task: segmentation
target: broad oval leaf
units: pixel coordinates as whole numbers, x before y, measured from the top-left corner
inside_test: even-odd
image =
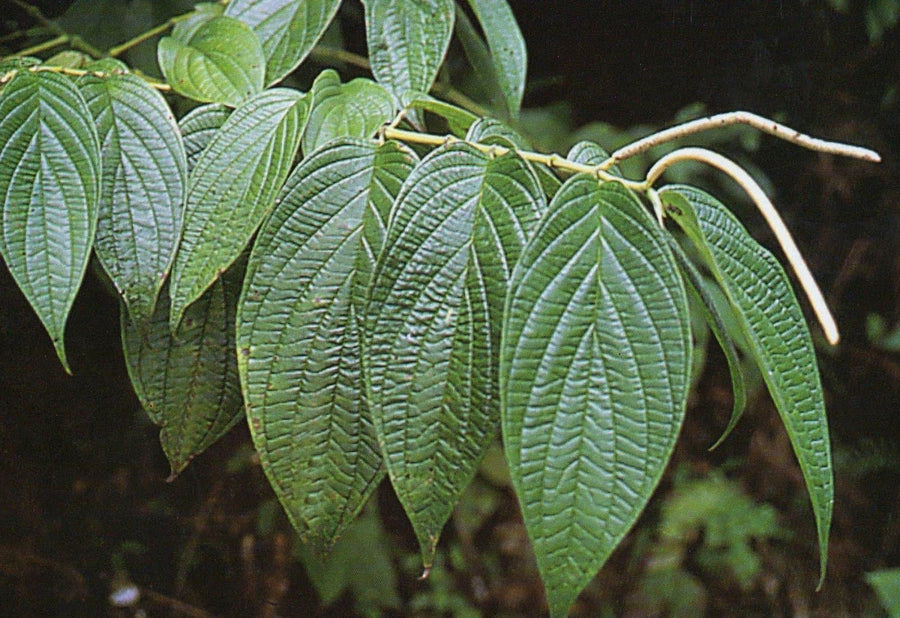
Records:
[[[199,101],[223,103],[235,107],[264,88],[265,59],[259,39],[250,27],[237,19],[221,16],[204,21],[195,28],[186,30],[183,35],[190,38],[164,37],[158,44],[158,62],[165,78],[175,91],[185,96]]]
[[[190,176],[183,235],[173,267],[170,288],[171,304],[171,322],[174,330],[187,306],[197,299],[240,254],[273,204],[276,196],[293,163],[306,117],[307,102],[298,91],[276,88],[260,93],[240,107],[228,118],[203,152]]]
[[[341,139],[312,154],[290,176],[274,210],[259,233],[251,255],[238,318],[239,367],[251,432],[264,470],[302,539],[318,554],[326,553],[361,509],[383,476],[378,443],[363,397],[361,369],[359,320],[365,309],[365,292],[391,204],[414,164],[414,154],[391,142],[379,147],[373,142]]]
[[[331,140],[340,137],[350,137],[371,138],[381,125],[392,118],[394,107],[390,94],[384,88],[368,79],[358,78],[346,84],[341,84],[338,74],[333,70],[327,69],[317,77],[309,94],[312,100],[312,108],[309,115],[309,120],[303,138],[303,153],[310,153]]]
[[[54,73],[19,70],[0,94],[0,194],[3,198],[0,214],[0,252],[13,277],[50,335],[61,363],[69,371],[64,344],[65,325],[87,265],[96,230],[101,163],[99,141],[91,114],[82,96],[70,80]]]
[[[511,474],[547,593],[552,616],[564,616],[578,594],[595,574],[640,515],[669,461],[683,418],[689,384],[692,341],[685,292],[664,233],[634,196],[617,182],[600,184],[595,177],[584,174],[571,178],[559,190],[513,272],[507,303],[500,368],[504,443]]]
[[[364,0],[367,44],[373,74],[378,82],[386,86],[398,100],[409,90],[426,93],[431,89],[448,48],[453,31],[455,10],[453,0],[408,0],[401,2],[393,0]]]
[[[177,334],[172,335],[168,323],[169,310],[167,293],[163,290],[155,311],[148,321],[136,321],[121,312],[121,336],[126,365],[134,389],[143,407],[153,422],[160,427],[160,441],[171,467],[171,479],[180,473],[192,459],[213,444],[242,418],[241,397],[237,373],[234,337],[236,301],[240,287],[240,279],[230,272],[212,286],[186,313],[183,323]]]
[[[201,2],[194,5],[194,10],[184,19],[175,24],[171,32],[172,38],[185,43],[189,42],[198,29],[204,24],[224,14],[224,8],[222,4],[218,2]]]
[[[266,60],[266,84],[275,84],[299,66],[322,36],[333,19],[340,5],[340,0],[231,0],[224,14],[238,19],[250,26],[259,37]]]
[[[181,230],[186,179],[186,159],[180,132],[170,109],[160,94],[143,80],[131,74],[116,74],[100,78],[88,73],[79,80],[79,87],[94,118],[101,144],[102,173],[100,187],[99,216],[94,246],[101,263],[124,301],[131,316],[140,320],[149,318],[174,256]]]
[[[666,212],[685,232],[694,244],[731,303],[752,354],[760,370],[787,431],[806,483],[817,524],[821,577],[824,578],[834,495],[833,472],[825,404],[813,343],[801,309],[792,290],[786,274],[777,260],[751,237],[737,219],[717,200],[704,192],[689,186],[671,186],[658,193],[666,206]]]
[[[223,104],[212,103],[197,107],[184,116],[179,122],[179,129],[181,133],[186,155],[188,173],[192,172],[202,153],[210,143],[215,135],[230,115],[232,110]]]
[[[497,363],[506,282],[531,229],[544,208],[543,193],[529,165],[513,152],[493,158],[462,142],[437,149],[422,162],[407,179],[392,212],[384,247],[374,275],[366,323],[364,358],[368,396],[382,452],[393,486],[416,532],[426,567],[430,566],[440,532],[495,433],[499,418]]]
[[[507,109],[512,119],[517,117],[521,106],[526,78],[527,64],[527,53],[524,39],[520,31],[514,15],[506,0],[467,0],[478,20],[485,35],[498,82],[504,97]]]

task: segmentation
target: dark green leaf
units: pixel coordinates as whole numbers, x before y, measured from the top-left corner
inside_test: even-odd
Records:
[[[238,322],[239,365],[251,431],[264,470],[301,537],[318,554],[326,553],[367,500],[384,474],[375,433],[362,396],[359,319],[365,310],[365,294],[391,205],[415,161],[409,151],[390,142],[378,148],[374,142],[341,138],[308,157],[289,178],[273,212],[261,230],[250,259]]]
[[[139,320],[149,318],[174,256],[181,230],[186,179],[186,159],[180,132],[170,109],[160,94],[143,80],[130,74],[118,74],[100,78],[90,74],[79,79],[79,87],[93,115],[101,143],[102,169],[99,216],[94,248],[103,266],[125,303],[131,316]]]
[[[413,110],[422,110],[432,113],[445,119],[452,133],[461,138],[465,136],[472,124],[478,120],[477,116],[464,109],[434,98],[426,94],[410,91],[404,96],[404,107]]]
[[[240,254],[273,204],[276,196],[293,163],[307,113],[306,99],[297,91],[277,88],[260,93],[237,109],[224,123],[203,152],[190,176],[183,236],[172,271],[170,294],[172,300],[171,321],[174,329],[184,312]]]
[[[379,440],[393,486],[417,533],[426,567],[431,564],[440,531],[495,433],[499,416],[498,380],[496,370],[503,303],[509,273],[527,239],[528,232],[544,208],[543,193],[529,165],[514,153],[493,158],[464,143],[439,148],[425,159],[406,180],[392,212],[386,240],[374,278],[366,324],[364,361],[368,395]]]
[[[525,42],[514,16],[506,0],[467,0],[481,25],[487,41],[496,77],[504,97],[510,116],[516,118],[519,112],[524,92],[527,67],[527,55]]]
[[[79,92],[69,79],[53,73],[21,71],[15,75],[0,94],[0,195],[4,196],[0,221],[0,253],[15,280],[49,333],[61,362],[68,372],[64,343],[65,324],[88,262],[96,228],[101,165],[99,141],[90,111]]]
[[[227,119],[232,110],[223,104],[212,103],[195,108],[179,121],[179,128],[181,132],[186,154],[188,174],[192,172],[202,153],[210,143],[215,135]]]
[[[317,77],[309,94],[313,105],[303,139],[303,153],[310,153],[334,138],[345,137],[372,138],[380,126],[392,118],[394,107],[390,94],[382,87],[368,79],[358,78],[346,84],[341,84],[338,74],[333,70],[327,69]]]
[[[265,54],[266,62],[266,84],[275,84],[299,66],[325,32],[340,6],[340,0],[232,0],[227,6],[225,14],[238,19],[250,26],[258,36]]]
[[[805,319],[784,271],[776,259],[750,236],[742,225],[721,203],[700,190],[685,186],[673,186],[660,191],[660,197],[666,205],[666,212],[683,230],[700,251],[700,255],[727,296],[740,323],[751,354],[755,359],[786,428],[805,479],[816,519],[820,549],[821,575],[824,579],[834,495],[833,475],[829,436],[823,394],[813,345]]]
[[[251,28],[239,20],[223,16],[204,21],[194,29],[186,29],[184,35],[190,38],[164,37],[158,44],[158,61],[164,76],[175,91],[185,96],[199,101],[216,102],[236,106],[263,89],[265,73],[265,58],[258,38]]]
[[[600,184],[595,177],[584,174],[571,178],[559,190],[513,272],[507,304],[500,371],[503,402],[503,433],[507,459],[545,587],[552,616],[564,616],[576,597],[610,555],[643,510],[670,457],[683,419],[690,377],[691,339],[685,292],[664,233],[631,192],[616,183]]]
[[[164,291],[151,318],[146,323],[130,320],[123,310],[121,316],[122,344],[127,367],[132,384],[141,403],[153,422],[160,427],[160,441],[170,464],[173,477],[181,472],[195,456],[201,453],[219,439],[242,417],[241,397],[237,374],[234,338],[235,308],[240,283],[236,275],[229,275],[216,282],[186,313],[181,327],[175,336],[171,334],[168,323],[168,296]]]

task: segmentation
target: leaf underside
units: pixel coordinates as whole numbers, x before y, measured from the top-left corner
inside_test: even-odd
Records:
[[[470,146],[461,143],[437,149],[415,169],[405,183],[392,212],[385,243],[373,281],[365,332],[364,362],[368,396],[381,449],[392,484],[416,532],[426,567],[430,566],[441,530],[495,433],[499,419],[499,397],[496,371],[504,294],[508,277],[532,226],[544,208],[543,193],[528,164],[513,153],[492,158]]]
[[[360,317],[365,312],[366,290],[382,240],[390,206],[413,165],[415,156],[392,142],[377,148],[376,143],[344,138],[313,153],[292,173],[272,214],[260,232],[251,256],[238,321],[239,365],[251,431],[265,473],[303,540],[318,554],[327,552],[365,503],[384,474],[375,433],[363,397],[360,357]]]
[[[682,422],[689,384],[691,343],[685,292],[664,234],[632,194],[617,183],[600,184],[592,175],[577,175],[562,186],[514,270],[509,292],[500,370],[503,401],[503,435],[508,463],[545,586],[552,615],[563,615],[642,512],[669,459]]]
[[[223,104],[212,103],[199,106],[184,116],[179,122],[179,128],[182,138],[186,155],[188,173],[192,172],[202,153],[212,140],[215,135],[230,115],[232,110]]]

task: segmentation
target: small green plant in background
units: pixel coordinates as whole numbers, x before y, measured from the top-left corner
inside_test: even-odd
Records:
[[[838,340],[838,329],[790,234],[759,183],[741,166],[708,148],[672,146],[678,140],[742,124],[817,151],[878,161],[872,150],[817,140],[745,111],[698,118],[606,151],[597,143],[581,140],[564,155],[535,152],[516,129],[525,85],[526,51],[513,14],[505,0],[364,1],[367,59],[334,49],[330,55],[369,68],[373,77],[347,80],[328,68],[303,85],[291,80],[339,13],[340,0],[226,0],[204,4],[102,51],[64,34],[0,61],[0,191],[3,196],[0,254],[44,325],[66,370],[65,326],[92,254],[121,299],[123,347],[133,386],[159,433],[174,476],[239,420],[247,421],[262,468],[293,526],[313,556],[333,555],[330,567],[304,558],[324,599],[331,599],[372,573],[345,574],[339,538],[379,545],[371,514],[357,516],[386,475],[416,532],[426,576],[434,567],[440,533],[500,429],[512,487],[517,495],[553,616],[564,614],[641,514],[669,462],[684,416],[694,354],[689,299],[700,310],[727,358],[736,396],[728,433],[744,411],[744,379],[735,339],[759,368],[792,442],[812,501],[824,578],[833,501],[833,474],[824,400],[809,329],[784,269],[721,202],[694,186],[656,184],[673,166],[710,166],[733,179],[770,224],[831,344]],[[751,509],[738,495],[689,484],[704,506],[692,520],[682,499],[667,513],[663,544],[703,523],[710,541],[702,555],[708,565],[727,564],[741,582],[753,577],[754,558],[746,539],[772,533],[740,519],[724,532],[719,497],[740,517]],[[460,42],[489,110],[440,77],[454,35]],[[117,57],[163,31],[155,53],[164,82],[133,71]],[[437,588],[422,608],[453,609],[456,602]],[[655,148],[658,155],[633,178],[622,168]],[[43,60],[33,56],[67,43],[80,53]],[[172,106],[196,105],[177,119]]]

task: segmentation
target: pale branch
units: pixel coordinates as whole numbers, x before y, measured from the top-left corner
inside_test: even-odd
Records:
[[[856,158],[873,162],[880,162],[882,157],[876,152],[867,148],[814,138],[767,118],[745,111],[735,111],[716,115],[687,122],[656,133],[631,143],[618,149],[602,164],[604,170],[621,161],[646,151],[655,146],[696,133],[737,124],[745,124],[776,137],[814,151]]]
[[[774,206],[760,186],[744,169],[729,159],[717,153],[701,148],[688,147],[677,150],[663,157],[653,165],[647,174],[646,183],[648,188],[659,178],[668,167],[683,161],[700,161],[718,169],[732,178],[748,195],[759,210],[773,232],[804,290],[830,344],[835,345],[839,342],[839,331],[822,293],[810,271],[792,236]]]
[[[67,67],[39,65],[29,67],[26,69],[13,69],[0,76],[0,85],[5,84],[11,80],[20,70],[26,70],[30,72],[49,72],[76,77],[80,77],[85,75],[89,75],[100,78],[110,77],[116,73],[71,68]],[[167,84],[139,75],[143,79],[152,87],[163,92],[171,91],[171,86]]]

